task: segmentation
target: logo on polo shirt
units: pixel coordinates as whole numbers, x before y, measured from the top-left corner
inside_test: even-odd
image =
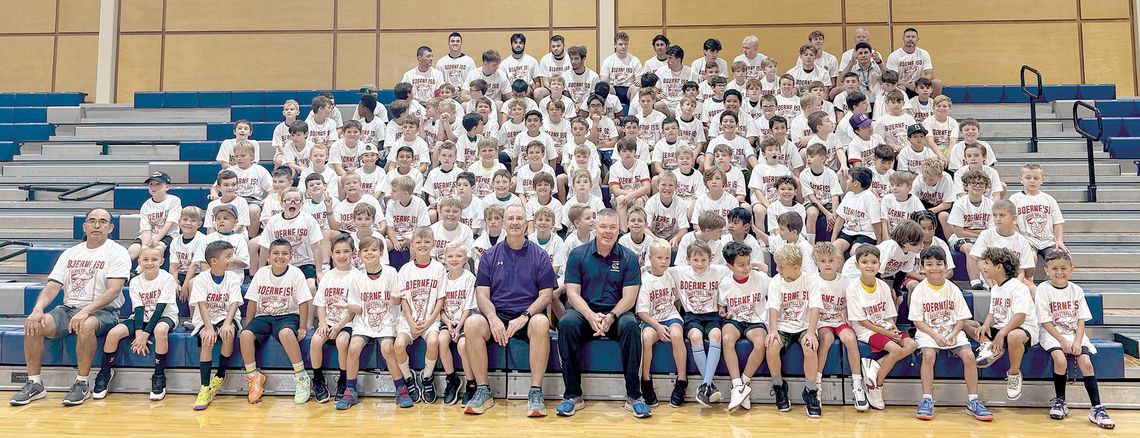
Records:
[[[619,272],[620,270],[620,261],[616,260],[612,262],[611,267],[611,272]]]

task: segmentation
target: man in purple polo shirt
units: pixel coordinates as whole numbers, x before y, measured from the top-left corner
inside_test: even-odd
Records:
[[[550,350],[549,321],[545,314],[557,281],[550,259],[544,250],[526,238],[526,215],[524,207],[516,204],[507,208],[504,216],[506,239],[488,250],[480,259],[476,283],[476,299],[480,314],[470,316],[465,323],[466,350],[468,357],[469,372],[474,375],[477,386],[474,394],[464,407],[467,414],[481,414],[492,407],[494,403],[488,383],[487,341],[493,337],[495,343],[505,347],[511,337],[529,342],[531,385],[528,395],[527,416],[532,417],[544,417],[546,413],[541,383],[546,370]]]

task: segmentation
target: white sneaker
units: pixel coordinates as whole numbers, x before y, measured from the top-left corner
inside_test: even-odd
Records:
[[[872,408],[877,410],[881,410],[885,409],[885,404],[882,393],[882,387],[878,387],[874,388],[868,388],[868,402]]]
[[[866,392],[861,384],[853,388],[853,392],[854,404],[856,411],[863,412],[869,409],[869,405]]]
[[[868,389],[876,386],[877,375],[881,365],[876,361],[868,358],[861,358],[861,370],[864,377],[864,381],[863,383]]]
[[[741,408],[745,409],[746,410],[750,410],[751,408],[751,403],[750,396],[751,389],[752,388],[748,387],[749,395],[745,396],[741,404]]]
[[[1003,355],[1001,354],[994,355],[992,348],[992,341],[985,341],[980,344],[976,352],[976,357],[977,367],[980,369],[989,367],[999,359]]]
[[[741,406],[751,393],[751,387],[742,384],[741,385],[733,386],[730,391],[730,402],[728,408],[730,412]]]
[[[1011,400],[1017,400],[1021,396],[1022,390],[1022,374],[1013,375],[1007,374],[1007,397]]]

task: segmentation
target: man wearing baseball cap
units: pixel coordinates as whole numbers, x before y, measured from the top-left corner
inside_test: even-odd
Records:
[[[137,258],[142,247],[154,243],[162,243],[167,249],[167,254],[174,233],[178,232],[178,223],[181,217],[182,203],[179,197],[167,193],[171,180],[169,175],[160,171],[154,171],[143,183],[147,185],[150,198],[144,202],[140,209],[140,218],[139,235],[129,247],[128,251],[132,260]]]

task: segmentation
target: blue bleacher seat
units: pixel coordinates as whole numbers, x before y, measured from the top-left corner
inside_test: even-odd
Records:
[[[1004,95],[1004,86],[976,85],[972,85],[967,88],[966,93],[967,95],[966,100],[971,103],[1001,103]]]
[[[0,123],[0,141],[9,142],[14,141],[13,132],[13,124],[7,123]]]
[[[14,98],[13,106],[20,107],[27,107],[38,106],[42,107],[48,105],[48,93],[40,92],[26,92],[24,93],[15,93]]]
[[[1082,84],[1078,86],[1078,94],[1077,98],[1088,100],[1101,99],[1116,99],[1116,88],[1114,84]]]
[[[1128,136],[1140,136],[1140,118],[1121,118],[1120,121],[1122,130],[1121,131],[1121,135]]]
[[[191,108],[198,107],[198,92],[190,91],[181,91],[177,92],[166,92],[165,99],[164,108]]]
[[[179,160],[184,161],[210,161],[215,159],[220,146],[221,141],[207,141],[203,142],[184,142],[180,143],[179,154]]]
[[[396,100],[394,90],[390,89],[384,89],[377,92],[378,101],[386,106],[389,105]]]
[[[150,195],[146,186],[119,186],[114,189],[113,194],[114,201],[113,206],[114,209],[137,211]],[[194,186],[184,186],[182,187],[171,187],[167,193],[178,196],[181,200],[183,206],[189,206],[193,205],[204,209],[208,203],[207,197],[209,193],[208,187]]]
[[[1078,98],[1078,94],[1079,86],[1074,84],[1055,84],[1046,86],[1043,92],[1042,101],[1045,102],[1049,102],[1059,100],[1072,100]]]
[[[0,107],[0,123],[45,123],[47,120],[47,107]]]
[[[26,272],[29,274],[50,274],[55,262],[66,248],[62,246],[56,247],[46,247],[41,246],[28,248],[26,255]]]
[[[80,92],[53,92],[51,93],[47,93],[47,106],[77,106],[83,103],[87,94]]]
[[[1135,105],[1136,100],[1099,100],[1095,102],[1095,106],[1101,113],[1103,117],[1131,117],[1140,116]]]
[[[1104,142],[1111,158],[1118,159],[1140,159],[1140,136],[1136,137],[1110,137]],[[0,152],[0,161],[2,161],[3,154]]]
[[[165,93],[161,92],[136,92],[134,96],[134,106],[137,108],[163,108],[165,105]]]
[[[231,112],[230,120],[234,122],[244,119],[252,122],[256,122],[265,120],[266,114],[265,105],[236,105],[229,108]]]
[[[14,93],[0,93],[0,106],[5,107],[11,107],[15,105],[15,97]]]
[[[0,162],[11,161],[16,154],[17,156],[20,152],[20,148],[19,144],[14,142],[8,141],[0,141]]]
[[[227,91],[203,91],[198,93],[198,106],[205,108],[225,108],[231,106],[231,94]]]
[[[55,132],[55,126],[47,123],[12,123],[11,129],[10,139],[18,142],[37,141],[47,141]]]
[[[1029,103],[1029,97],[1025,95],[1020,86],[1021,85],[1005,85],[1003,88],[1004,97],[1001,102],[1006,103]],[[1035,92],[1035,87],[1031,87],[1030,91]],[[1043,90],[1042,100],[1044,101],[1044,92]]]
[[[263,91],[230,91],[230,101],[231,105],[261,105],[265,104],[264,98],[265,94]]]
[[[218,141],[233,138],[233,127],[232,123],[209,123],[207,126],[207,140]],[[273,131],[277,123],[269,122],[253,122],[252,127],[253,131],[250,138],[256,140],[271,140]]]
[[[287,100],[292,99],[296,99],[296,93],[292,91],[286,91],[271,90],[263,92],[263,103],[267,105],[281,105]],[[304,107],[311,104],[311,96],[308,101],[298,100],[300,106]]]
[[[964,86],[948,86],[943,87],[942,94],[952,99],[951,100],[955,103],[962,103],[966,102],[966,90]]]
[[[335,101],[338,105],[353,104],[359,103],[361,94],[360,96],[359,90],[333,90],[332,93]]]
[[[85,215],[73,215],[73,239],[78,240],[84,240],[84,234],[82,227],[85,219]],[[120,235],[119,232],[120,215],[112,215],[111,221],[114,227],[109,236],[110,239],[114,240],[118,240]]]
[[[1102,138],[1125,136],[1130,136],[1124,130],[1124,122],[1125,118],[1117,117],[1102,117],[1101,124],[1103,128]],[[1078,120],[1079,126],[1087,132],[1094,135],[1097,133],[1098,125],[1095,118],[1082,118]],[[1136,136],[1140,136],[1139,131]]]

